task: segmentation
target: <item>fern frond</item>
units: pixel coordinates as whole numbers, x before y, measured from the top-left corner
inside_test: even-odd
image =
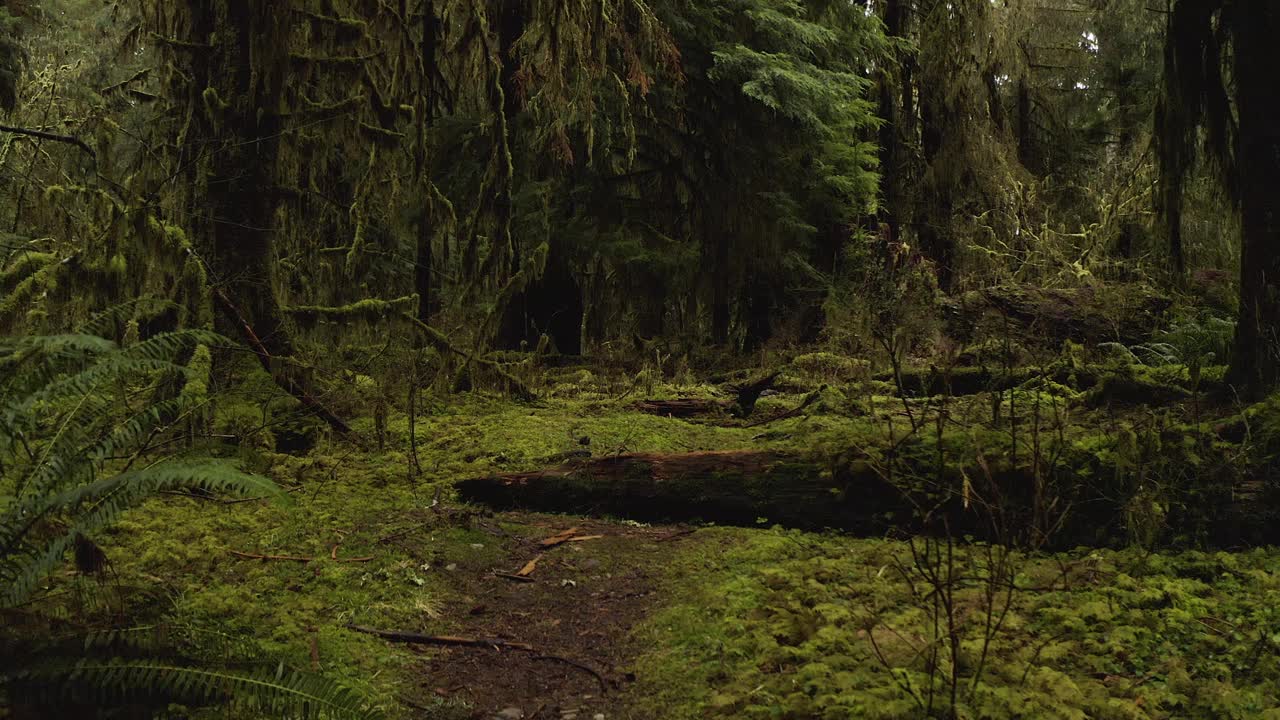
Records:
[[[8,681],[16,696],[25,701],[56,704],[65,702],[113,704],[122,702],[163,701],[192,705],[227,704],[239,710],[252,711],[274,718],[322,718],[372,720],[383,716],[379,710],[370,706],[361,694],[346,686],[318,676],[293,670],[279,664],[273,671],[252,672],[193,666],[153,660],[117,658],[108,660],[84,659],[69,665],[54,664],[15,673]]]
[[[198,489],[215,494],[260,494],[287,501],[290,497],[268,479],[244,473],[225,462],[206,462],[198,464],[163,463],[143,470],[103,478],[39,500],[38,504],[20,503],[0,517],[0,541],[8,543],[0,555],[0,578],[6,581],[0,592],[0,607],[14,606],[27,600],[46,576],[60,564],[77,536],[92,534],[147,497],[166,490]],[[54,537],[37,544],[28,538],[24,548],[13,547],[15,540],[30,535],[30,530],[44,519],[59,514],[71,514],[75,520]],[[80,509],[89,505],[87,512]]]

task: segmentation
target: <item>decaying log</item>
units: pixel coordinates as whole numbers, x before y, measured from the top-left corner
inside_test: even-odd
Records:
[[[739,418],[746,418],[753,413],[758,400],[763,393],[773,387],[782,372],[776,371],[759,379],[738,384],[727,385],[726,389],[734,394],[735,400],[708,398],[680,398],[668,400],[648,399],[637,402],[634,406],[638,411],[650,414],[684,419],[703,416],[718,416],[727,414]]]
[[[643,520],[693,519],[748,526],[777,523],[791,527],[810,529],[832,528],[861,531],[875,528],[878,516],[902,504],[902,494],[870,470],[833,472],[812,457],[765,451],[710,451],[681,454],[630,454],[602,457],[578,464],[533,472],[500,474],[462,481],[457,487],[463,499],[503,508],[523,508],[592,514],[607,514]]]
[[[949,335],[961,338],[967,337],[988,313],[994,313],[998,319],[1006,318],[1017,326],[1059,343],[1068,339],[1089,344],[1114,341],[1130,345],[1148,341],[1173,302],[1170,297],[1141,284],[1111,284],[1104,287],[1060,288],[1044,288],[1028,283],[1010,283],[968,293],[945,301]]]
[[[678,398],[669,400],[648,399],[637,402],[633,407],[640,412],[666,417],[685,419],[694,417],[723,415],[729,411],[730,403],[726,401],[707,398]]]

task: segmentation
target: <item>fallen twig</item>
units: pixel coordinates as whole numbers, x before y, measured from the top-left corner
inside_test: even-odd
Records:
[[[521,582],[531,583],[535,582],[535,579],[527,576],[518,575],[518,574],[495,571],[493,574],[498,577]]]
[[[293,561],[307,563],[311,562],[315,559],[311,557],[280,555],[268,555],[247,553],[231,550],[230,553],[235,556],[246,559],[252,559],[266,561]]]
[[[533,656],[532,660],[546,660],[559,662],[577,668],[593,675],[599,683],[602,693],[608,693],[608,683],[602,674],[595,669],[583,663],[567,658],[555,655],[545,654]]]
[[[539,652],[531,644],[490,638],[474,638],[458,636],[436,636],[400,631],[390,631],[349,624],[344,627],[354,631],[375,636],[392,642],[448,646],[477,647],[497,649],[509,649],[535,653],[532,659],[554,661],[572,666],[590,674],[596,678],[600,685],[602,692],[608,693],[609,683],[600,672],[586,664],[572,659]]]
[[[241,551],[229,550],[230,554],[244,559],[248,559],[266,561],[290,561],[306,563],[316,561],[315,557],[280,555],[267,555],[241,552]],[[340,559],[336,557],[336,545],[332,557],[336,562],[347,563],[356,563],[367,562],[373,560],[375,556],[368,556],[352,558],[344,558]]]
[[[592,535],[577,535],[579,529],[575,527],[541,540],[539,544],[544,548],[552,548],[565,543],[574,542],[579,542],[603,538],[605,536],[600,534]]]
[[[436,636],[400,631],[390,631],[349,624],[345,628],[358,632],[375,636],[391,642],[447,646],[484,647],[498,649],[511,649],[529,652],[536,652],[535,648],[530,644],[493,638],[474,638],[459,636]]]

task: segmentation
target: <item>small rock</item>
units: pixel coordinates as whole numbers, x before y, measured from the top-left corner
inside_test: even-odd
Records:
[[[484,545],[480,543],[473,543],[469,545],[473,549],[477,549],[477,550],[485,548],[484,547]]]
[[[602,713],[598,713],[593,716],[593,720],[606,720],[606,715]]]
[[[449,563],[444,569],[451,572],[456,571],[458,567],[456,563]]]
[[[515,707],[508,707],[499,712],[494,716],[495,720],[521,720],[526,716],[522,709]]]

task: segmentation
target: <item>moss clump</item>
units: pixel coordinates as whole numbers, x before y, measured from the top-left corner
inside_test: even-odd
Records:
[[[818,352],[798,356],[792,360],[791,365],[799,374],[813,380],[846,383],[850,383],[867,379],[870,374],[870,362],[864,359],[850,357],[829,352]]]
[[[16,252],[14,261],[0,271],[0,293],[11,293],[17,285],[45,267],[57,261],[58,257],[51,253],[29,252]]]

